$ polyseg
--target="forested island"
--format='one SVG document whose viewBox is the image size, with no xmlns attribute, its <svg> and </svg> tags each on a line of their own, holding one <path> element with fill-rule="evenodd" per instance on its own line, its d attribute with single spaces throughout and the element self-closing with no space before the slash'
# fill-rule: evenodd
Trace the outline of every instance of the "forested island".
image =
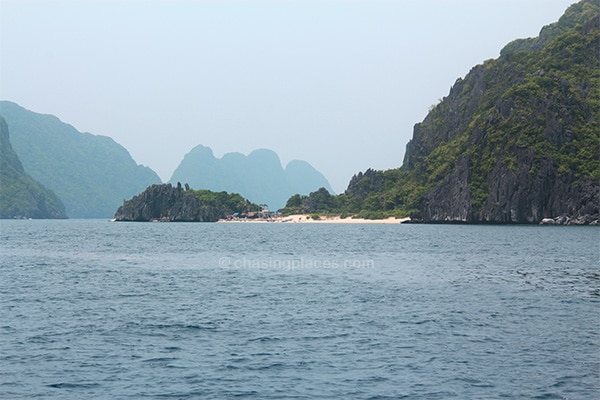
<svg viewBox="0 0 600 400">
<path fill-rule="evenodd" d="M 214 192 L 207 190 L 193 190 L 186 184 L 184 188 L 179 182 L 175 187 L 170 184 L 155 184 L 148 187 L 145 191 L 129 200 L 125 201 L 115 214 L 115 221 L 131 221 L 146 222 L 150 221 L 171 222 L 215 222 L 231 215 L 259 211 L 261 207 L 248 201 L 238 194 L 230 194 L 226 192 Z"/>
</svg>

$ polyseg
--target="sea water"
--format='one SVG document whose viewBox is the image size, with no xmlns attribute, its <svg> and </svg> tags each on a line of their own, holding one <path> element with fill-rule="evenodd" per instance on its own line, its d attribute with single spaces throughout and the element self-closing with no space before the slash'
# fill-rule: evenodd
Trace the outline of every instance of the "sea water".
<svg viewBox="0 0 600 400">
<path fill-rule="evenodd" d="M 39 221 L 0 221 L 0 398 L 82 399 L 195 398 L 303 399 L 492 398 L 588 399 L 600 397 L 600 229 L 593 227 L 517 226 L 160 223 L 113 223 L 95 220 Z"/>
</svg>

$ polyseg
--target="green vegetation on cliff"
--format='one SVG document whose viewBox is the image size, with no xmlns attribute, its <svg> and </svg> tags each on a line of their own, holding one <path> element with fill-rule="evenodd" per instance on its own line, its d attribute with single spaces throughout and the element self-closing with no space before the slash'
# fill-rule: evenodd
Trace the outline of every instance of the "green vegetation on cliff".
<svg viewBox="0 0 600 400">
<path fill-rule="evenodd" d="M 29 176 L 25 171 L 17 155 L 12 148 L 9 138 L 9 130 L 5 120 L 0 116 L 0 218 L 66 218 L 64 206 L 56 195 Z"/>
<path fill-rule="evenodd" d="M 423 121 L 415 125 L 413 137 L 407 146 L 402 168 L 383 171 L 368 170 L 353 177 L 345 193 L 336 198 L 338 213 L 361 213 L 365 216 L 409 215 L 430 222 L 536 223 L 542 219 L 564 215 L 584 223 L 600 218 L 600 1 L 584 0 L 569 7 L 557 23 L 544 27 L 537 38 L 515 40 L 506 46 L 498 59 L 489 60 L 475 67 L 462 79 L 457 80 L 446 97 L 432 109 Z"/>
<path fill-rule="evenodd" d="M 226 192 L 214 192 L 207 190 L 191 190 L 188 186 L 184 189 L 179 182 L 175 188 L 170 184 L 151 185 L 145 191 L 129 200 L 125 201 L 115 214 L 115 220 L 120 221 L 154 221 L 177 222 L 214 222 L 233 214 L 260 210 L 259 206 L 248 201 L 238 194 L 230 194 Z"/>
</svg>

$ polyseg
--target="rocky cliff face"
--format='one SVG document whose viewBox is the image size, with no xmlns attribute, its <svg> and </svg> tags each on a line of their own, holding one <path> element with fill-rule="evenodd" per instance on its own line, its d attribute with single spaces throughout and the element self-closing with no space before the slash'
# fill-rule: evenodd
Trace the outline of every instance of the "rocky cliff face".
<svg viewBox="0 0 600 400">
<path fill-rule="evenodd" d="M 431 111 L 422 123 L 415 125 L 413 138 L 407 146 L 403 169 L 404 181 L 399 184 L 416 186 L 423 191 L 412 218 L 429 222 L 506 223 L 538 223 L 546 218 L 565 223 L 588 224 L 600 219 L 600 61 L 597 54 L 600 44 L 600 6 L 598 1 L 584 0 L 570 7 L 558 23 L 545 27 L 538 38 L 512 42 L 503 50 L 499 59 L 489 61 L 472 69 L 466 77 L 457 81 L 446 98 Z"/>
<path fill-rule="evenodd" d="M 217 193 L 204 190 L 200 191 L 182 188 L 179 183 L 175 188 L 170 184 L 153 184 L 142 193 L 125 202 L 116 212 L 114 218 L 118 221 L 152 221 L 175 222 L 214 222 L 236 212 L 243 212 L 256 209 L 256 206 L 236 194 L 228 194 L 224 192 Z"/>
<path fill-rule="evenodd" d="M 463 158 L 457 163 L 454 172 L 445 177 L 443 181 L 423 199 L 420 210 L 413 214 L 413 218 L 429 222 L 503 223 L 537 223 L 549 218 L 558 221 L 562 224 L 597 224 L 600 218 L 599 209 L 600 188 L 597 182 L 591 179 L 583 179 L 577 180 L 573 174 L 559 174 L 551 160 L 545 160 L 537 174 L 530 174 L 534 158 L 531 151 L 524 150 L 519 153 L 519 165 L 516 171 L 497 163 L 492 171 L 487 177 L 487 183 L 491 190 L 481 210 L 472 208 L 471 191 L 469 186 L 470 176 L 469 158 Z"/>
</svg>

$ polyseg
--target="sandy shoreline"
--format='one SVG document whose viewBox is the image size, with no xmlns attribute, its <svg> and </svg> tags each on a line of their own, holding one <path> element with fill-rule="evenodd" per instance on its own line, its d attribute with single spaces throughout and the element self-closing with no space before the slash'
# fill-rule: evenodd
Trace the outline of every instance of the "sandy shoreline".
<svg viewBox="0 0 600 400">
<path fill-rule="evenodd" d="M 339 216 L 322 216 L 317 220 L 310 218 L 306 215 L 292 215 L 284 217 L 279 217 L 267 219 L 249 219 L 227 220 L 220 220 L 217 222 L 230 223 L 300 223 L 321 224 L 325 223 L 342 224 L 400 224 L 404 222 L 410 221 L 410 218 L 398 218 L 392 217 L 385 219 L 372 219 L 354 218 L 348 217 L 343 219 Z"/>
</svg>

